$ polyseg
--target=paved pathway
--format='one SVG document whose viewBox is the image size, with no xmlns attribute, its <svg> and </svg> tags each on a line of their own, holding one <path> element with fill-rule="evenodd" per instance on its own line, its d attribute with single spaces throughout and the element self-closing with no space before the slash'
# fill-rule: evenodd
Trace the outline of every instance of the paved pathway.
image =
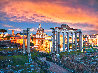
<svg viewBox="0 0 98 73">
<path fill-rule="evenodd" d="M 46 58 L 42 58 L 40 59 L 50 64 L 50 66 L 49 70 L 55 73 L 70 73 L 70 72 L 56 64 L 52 62 L 46 61 Z"/>
</svg>

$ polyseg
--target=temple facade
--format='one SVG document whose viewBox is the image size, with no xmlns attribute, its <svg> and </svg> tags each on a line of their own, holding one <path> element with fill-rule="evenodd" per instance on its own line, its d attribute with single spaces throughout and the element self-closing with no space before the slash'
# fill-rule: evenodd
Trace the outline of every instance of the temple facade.
<svg viewBox="0 0 98 73">
<path fill-rule="evenodd" d="M 52 47 L 51 52 L 54 53 L 55 52 L 56 53 L 60 53 L 60 33 L 64 34 L 63 35 L 63 50 L 65 53 L 65 34 L 67 34 L 67 51 L 70 51 L 69 44 L 69 34 L 71 34 L 72 38 L 72 49 L 77 50 L 77 33 L 79 33 L 78 37 L 79 35 L 79 50 L 82 50 L 82 31 L 79 29 L 75 29 L 71 28 L 66 24 L 62 24 L 61 27 L 57 27 L 51 28 L 49 29 L 52 29 L 52 34 L 53 32 L 52 39 Z M 74 41 L 73 35 L 75 35 L 75 49 L 73 46 L 73 42 L 74 44 L 73 39 Z"/>
</svg>

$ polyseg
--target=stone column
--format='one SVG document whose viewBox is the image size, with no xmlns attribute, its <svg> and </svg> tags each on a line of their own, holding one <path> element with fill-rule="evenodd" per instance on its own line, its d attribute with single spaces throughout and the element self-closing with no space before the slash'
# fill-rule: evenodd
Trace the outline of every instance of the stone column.
<svg viewBox="0 0 98 73">
<path fill-rule="evenodd" d="M 55 50 L 54 48 L 56 54 L 56 49 L 57 45 L 56 40 L 57 42 L 56 35 L 57 37 L 56 32 L 55 30 Z"/>
<path fill-rule="evenodd" d="M 30 28 L 27 28 L 27 52 L 29 55 L 30 51 Z"/>
<path fill-rule="evenodd" d="M 67 32 L 67 49 L 69 53 L 69 32 Z"/>
<path fill-rule="evenodd" d="M 24 36 L 25 30 L 23 30 L 23 52 L 25 55 L 25 43 Z"/>
<path fill-rule="evenodd" d="M 53 40 L 53 34 L 51 40 L 52 38 L 52 42 L 51 53 L 53 53 L 53 45 L 54 47 Z"/>
<path fill-rule="evenodd" d="M 73 32 L 71 32 L 72 36 L 72 51 L 74 49 L 73 46 Z"/>
<path fill-rule="evenodd" d="M 82 51 L 82 32 L 80 30 L 79 35 L 79 50 Z"/>
<path fill-rule="evenodd" d="M 63 31 L 63 52 L 65 52 L 65 33 Z"/>
<path fill-rule="evenodd" d="M 58 53 L 60 53 L 60 32 L 58 32 Z"/>
<path fill-rule="evenodd" d="M 53 40 L 52 38 L 53 42 L 53 52 L 55 52 L 55 31 L 54 28 L 52 34 L 53 32 Z"/>
<path fill-rule="evenodd" d="M 75 50 L 77 50 L 77 32 L 75 32 Z"/>
<path fill-rule="evenodd" d="M 56 53 L 58 53 L 58 30 L 56 33 Z"/>
</svg>

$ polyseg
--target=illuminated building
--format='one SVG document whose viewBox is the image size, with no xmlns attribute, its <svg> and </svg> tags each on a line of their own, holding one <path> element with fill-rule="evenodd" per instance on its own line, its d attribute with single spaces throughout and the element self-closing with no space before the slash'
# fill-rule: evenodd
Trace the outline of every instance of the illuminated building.
<svg viewBox="0 0 98 73">
<path fill-rule="evenodd" d="M 19 48 L 22 48 L 23 42 L 23 33 L 17 33 L 14 37 L 13 34 L 10 38 L 11 42 L 19 44 L 21 47 Z M 26 47 L 27 45 L 27 35 L 24 35 L 25 45 Z"/>
<path fill-rule="evenodd" d="M 37 28 L 37 33 L 36 33 L 36 37 L 35 38 L 36 39 L 36 44 L 35 45 L 38 49 L 40 49 L 40 50 L 43 49 L 43 46 L 42 45 L 44 41 L 46 36 L 46 33 L 44 33 L 44 29 L 41 27 L 41 24 L 39 24 L 39 28 Z M 40 46 L 40 47 L 39 47 Z M 39 47 L 39 48 L 38 47 Z"/>
<path fill-rule="evenodd" d="M 12 34 L 14 37 L 14 30 L 12 30 Z"/>
<path fill-rule="evenodd" d="M 89 47 L 91 45 L 88 40 L 89 35 L 83 35 L 83 46 L 85 50 L 85 47 Z"/>
<path fill-rule="evenodd" d="M 98 34 L 92 34 L 94 35 L 89 35 L 89 36 L 88 40 L 91 45 L 92 43 L 92 46 L 98 46 Z"/>
<path fill-rule="evenodd" d="M 47 38 L 46 36 L 43 44 L 45 51 L 49 53 L 50 51 L 51 53 L 52 43 L 51 37 L 52 38 L 51 36 L 47 36 Z"/>
</svg>

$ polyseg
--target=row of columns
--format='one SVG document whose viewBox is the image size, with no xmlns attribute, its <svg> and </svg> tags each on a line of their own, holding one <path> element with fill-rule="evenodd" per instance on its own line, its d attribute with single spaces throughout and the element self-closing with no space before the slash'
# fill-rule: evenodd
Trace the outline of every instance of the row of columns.
<svg viewBox="0 0 98 73">
<path fill-rule="evenodd" d="M 59 31 L 55 31 L 55 29 L 51 29 L 53 30 L 52 33 L 53 33 L 52 38 L 53 45 L 51 46 L 53 46 L 52 51 L 53 52 L 57 51 L 56 52 L 56 53 L 60 53 L 60 31 L 58 30 Z M 79 31 L 79 49 L 82 50 L 82 33 L 83 32 Z M 66 30 L 65 33 L 63 30 L 62 34 L 63 32 L 63 50 L 65 53 L 65 34 Z M 75 30 L 75 50 L 77 50 L 77 32 Z M 69 51 L 69 32 L 67 32 L 67 51 Z M 73 32 L 71 32 L 72 38 L 72 50 L 74 48 L 73 45 Z"/>
<path fill-rule="evenodd" d="M 27 50 L 29 61 L 30 63 L 32 61 L 31 57 L 30 48 L 30 28 L 27 28 L 27 30 L 23 30 L 23 54 L 27 53 L 25 51 L 25 45 L 24 34 L 27 33 Z"/>
</svg>

